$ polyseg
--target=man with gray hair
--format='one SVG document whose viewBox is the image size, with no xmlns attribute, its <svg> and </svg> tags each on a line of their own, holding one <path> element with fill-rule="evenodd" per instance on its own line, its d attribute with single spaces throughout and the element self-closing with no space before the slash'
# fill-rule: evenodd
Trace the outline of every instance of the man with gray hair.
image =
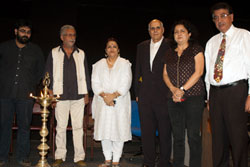
<svg viewBox="0 0 250 167">
<path fill-rule="evenodd" d="M 51 165 L 54 167 L 58 167 L 65 161 L 67 149 L 66 148 L 66 130 L 70 113 L 71 117 L 71 122 L 73 129 L 74 159 L 75 166 L 86 166 L 84 161 L 85 157 L 85 153 L 83 147 L 83 125 L 84 107 L 88 102 L 88 92 L 90 89 L 90 77 L 89 77 L 87 61 L 84 51 L 76 47 L 75 43 L 76 39 L 76 31 L 74 27 L 70 25 L 63 25 L 60 30 L 60 39 L 62 40 L 62 44 L 55 48 L 53 48 L 48 57 L 46 65 L 46 72 L 48 72 L 51 77 L 51 94 L 60 95 L 60 98 L 56 105 L 55 110 L 55 115 L 57 123 L 56 145 L 55 162 Z"/>
<path fill-rule="evenodd" d="M 164 64 L 163 60 L 166 53 L 168 49 L 170 49 L 168 40 L 163 38 L 164 28 L 162 23 L 159 19 L 155 19 L 149 22 L 148 31 L 151 39 L 144 41 L 137 45 L 137 54 L 134 81 L 135 94 L 137 102 L 138 102 L 140 118 L 141 129 L 142 149 L 144 157 L 143 163 L 142 167 L 154 167 L 156 158 L 156 149 L 155 145 L 156 141 L 156 132 L 158 132 L 159 138 L 159 148 L 160 146 L 159 161 L 157 167 L 169 167 L 171 163 L 169 163 L 171 151 L 171 130 L 169 117 L 167 107 L 167 94 L 169 91 L 163 80 L 163 75 L 162 75 Z"/>
</svg>

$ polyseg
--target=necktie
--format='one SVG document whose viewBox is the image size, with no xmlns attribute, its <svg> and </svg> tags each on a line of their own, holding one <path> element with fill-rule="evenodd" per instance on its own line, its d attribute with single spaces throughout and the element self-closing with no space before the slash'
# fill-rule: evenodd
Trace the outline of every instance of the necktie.
<svg viewBox="0 0 250 167">
<path fill-rule="evenodd" d="M 220 82 L 223 76 L 223 64 L 225 52 L 226 44 L 226 36 L 227 35 L 223 34 L 223 38 L 221 42 L 217 57 L 215 64 L 214 71 L 214 79 L 217 83 Z"/>
</svg>

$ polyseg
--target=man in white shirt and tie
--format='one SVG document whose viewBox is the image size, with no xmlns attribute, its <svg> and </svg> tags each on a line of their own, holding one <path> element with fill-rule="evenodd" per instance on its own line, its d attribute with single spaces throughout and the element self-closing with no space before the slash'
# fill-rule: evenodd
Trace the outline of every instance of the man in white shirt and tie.
<svg viewBox="0 0 250 167">
<path fill-rule="evenodd" d="M 232 24 L 234 17 L 232 7 L 226 3 L 216 3 L 211 9 L 212 16 L 216 27 L 220 32 L 220 33 L 214 36 L 207 42 L 205 51 L 206 63 L 206 74 L 205 79 L 207 91 L 208 107 L 210 113 L 212 132 L 212 142 L 213 164 L 214 167 L 225 167 L 229 166 L 230 145 L 231 146 L 233 165 L 235 167 L 247 167 L 248 151 L 248 137 L 247 128 L 248 112 L 250 112 L 250 90 L 248 89 L 250 73 L 250 32 L 244 29 L 237 28 Z M 225 47 L 223 51 L 221 45 L 223 39 L 223 35 L 225 35 Z M 221 64 L 218 68 L 217 64 Z"/>
</svg>

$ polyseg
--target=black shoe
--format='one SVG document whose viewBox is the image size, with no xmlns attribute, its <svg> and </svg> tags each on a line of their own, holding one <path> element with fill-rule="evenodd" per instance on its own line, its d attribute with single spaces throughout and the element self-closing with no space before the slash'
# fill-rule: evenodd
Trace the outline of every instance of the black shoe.
<svg viewBox="0 0 250 167">
<path fill-rule="evenodd" d="M 0 167 L 4 167 L 7 163 L 5 161 L 1 160 L 0 161 Z"/>
<path fill-rule="evenodd" d="M 150 167 L 144 164 L 142 164 L 142 167 Z"/>
<path fill-rule="evenodd" d="M 61 159 L 56 159 L 54 163 L 53 162 L 52 167 L 60 167 L 60 166 L 63 162 L 63 160 Z"/>
<path fill-rule="evenodd" d="M 87 166 L 85 162 L 83 160 L 79 160 L 81 161 L 75 162 L 76 167 L 83 167 Z"/>
<path fill-rule="evenodd" d="M 18 164 L 24 167 L 31 167 L 31 162 L 28 160 L 25 159 L 20 161 L 19 160 Z"/>
<path fill-rule="evenodd" d="M 121 167 L 121 165 L 119 164 L 112 164 L 112 167 Z"/>
</svg>

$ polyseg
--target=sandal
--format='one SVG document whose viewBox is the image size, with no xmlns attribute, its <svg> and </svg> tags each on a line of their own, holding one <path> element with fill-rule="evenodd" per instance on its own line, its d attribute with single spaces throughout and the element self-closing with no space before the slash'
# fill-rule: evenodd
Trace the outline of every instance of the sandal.
<svg viewBox="0 0 250 167">
<path fill-rule="evenodd" d="M 112 167 L 120 167 L 120 164 L 112 164 Z"/>
<path fill-rule="evenodd" d="M 111 167 L 111 161 L 104 161 L 104 163 L 97 166 L 100 167 Z"/>
</svg>

